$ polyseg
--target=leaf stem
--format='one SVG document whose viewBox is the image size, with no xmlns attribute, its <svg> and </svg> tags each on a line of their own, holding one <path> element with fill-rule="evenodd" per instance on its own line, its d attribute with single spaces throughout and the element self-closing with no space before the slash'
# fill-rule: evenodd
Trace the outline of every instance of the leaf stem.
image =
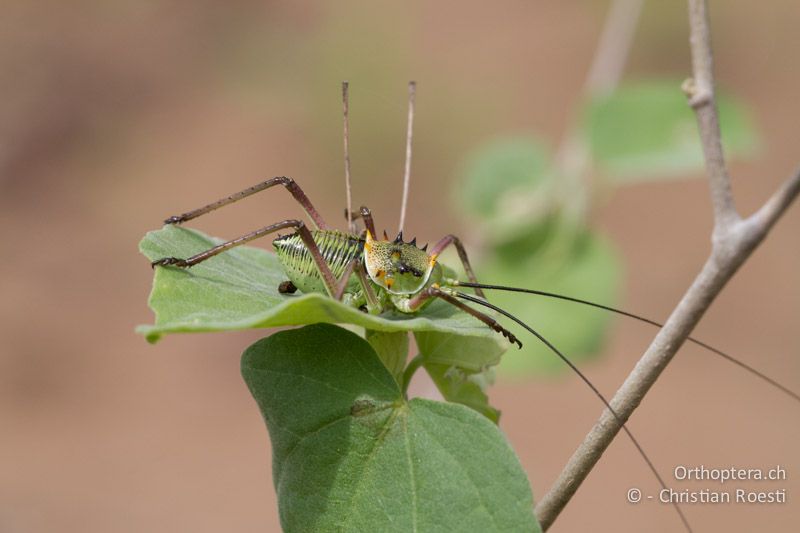
<svg viewBox="0 0 800 533">
<path fill-rule="evenodd" d="M 424 361 L 422 354 L 417 354 L 408 364 L 405 369 L 402 376 L 402 382 L 401 384 L 403 397 L 406 397 L 411 380 L 416 372 L 422 365 Z"/>
</svg>

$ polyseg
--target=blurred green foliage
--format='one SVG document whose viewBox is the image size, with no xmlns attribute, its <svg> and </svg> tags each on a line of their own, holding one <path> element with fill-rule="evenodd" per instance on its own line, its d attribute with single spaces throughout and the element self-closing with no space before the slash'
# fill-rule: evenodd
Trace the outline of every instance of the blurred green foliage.
<svg viewBox="0 0 800 533">
<path fill-rule="evenodd" d="M 702 168 L 704 163 L 702 151 L 696 132 L 696 120 L 682 93 L 674 81 L 650 81 L 623 86 L 610 95 L 594 99 L 585 107 L 583 130 L 599 171 L 611 180 L 620 183 L 633 182 L 670 177 L 683 177 Z M 721 94 L 717 96 L 723 144 L 727 155 L 751 155 L 757 147 L 757 136 L 744 106 L 729 96 Z"/>
<path fill-rule="evenodd" d="M 516 259 L 504 252 L 489 254 L 482 263 L 478 272 L 488 282 L 512 286 L 538 289 L 568 295 L 575 295 L 588 300 L 608 303 L 615 302 L 622 277 L 622 263 L 615 248 L 607 238 L 585 228 L 578 236 L 557 232 L 535 252 L 526 255 L 524 248 L 518 246 Z M 487 293 L 491 302 L 511 312 L 545 337 L 570 358 L 575 360 L 599 352 L 611 316 L 603 311 L 567 302 L 557 301 L 538 296 L 497 291 Z M 532 372 L 564 371 L 565 365 L 549 349 L 532 336 L 520 332 L 524 345 L 521 350 L 509 350 L 502 359 L 500 370 L 504 375 L 520 376 Z"/>
<path fill-rule="evenodd" d="M 549 150 L 538 139 L 531 137 L 512 137 L 492 141 L 479 151 L 471 155 L 465 165 L 462 182 L 456 190 L 462 204 L 469 213 L 489 223 L 502 216 L 504 195 L 522 194 L 527 197 L 541 193 L 548 181 L 549 159 Z"/>
<path fill-rule="evenodd" d="M 475 255 L 480 282 L 550 291 L 616 306 L 623 273 L 622 262 L 612 242 L 585 224 L 590 209 L 614 186 L 668 178 L 698 176 L 704 163 L 695 121 L 677 80 L 624 84 L 615 93 L 586 102 L 576 131 L 578 154 L 587 160 L 572 171 L 569 165 L 559 165 L 544 143 L 534 137 L 515 137 L 493 140 L 469 155 L 457 185 L 456 204 L 475 226 L 473 230 L 483 236 L 483 247 Z M 537 296 L 495 291 L 487 294 L 491 301 L 521 318 L 572 359 L 578 360 L 598 353 L 611 317 L 601 311 Z M 758 138 L 743 105 L 724 94 L 719 100 L 723 139 L 728 155 L 750 155 L 758 145 Z M 502 375 L 517 377 L 567 369 L 559 359 L 533 337 L 526 338 L 522 351 L 508 351 L 499 368 Z"/>
</svg>

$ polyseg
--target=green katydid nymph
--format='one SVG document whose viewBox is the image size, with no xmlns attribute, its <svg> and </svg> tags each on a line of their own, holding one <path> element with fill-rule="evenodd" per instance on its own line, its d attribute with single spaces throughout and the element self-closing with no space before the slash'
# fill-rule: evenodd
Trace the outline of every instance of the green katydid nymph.
<svg viewBox="0 0 800 533">
<path fill-rule="evenodd" d="M 276 185 L 283 185 L 305 210 L 315 227 L 311 230 L 301 220 L 287 220 L 264 227 L 185 259 L 170 257 L 154 261 L 153 266 L 170 266 L 188 268 L 234 247 L 286 228 L 295 229 L 294 233 L 278 237 L 272 242 L 288 280 L 279 287 L 280 292 L 320 292 L 376 315 L 391 307 L 403 313 L 415 313 L 434 298 L 440 298 L 469 313 L 513 342 L 521 345 L 517 338 L 490 316 L 470 307 L 458 299 L 457 282 L 443 277 L 437 258 L 444 249 L 452 245 L 456 248 L 471 282 L 477 283 L 463 245 L 457 237 L 447 234 L 429 250 L 417 247 L 416 239 L 404 243 L 402 232 L 392 241 L 385 236 L 383 240 L 374 240 L 375 228 L 369 208 L 362 207 L 359 215 L 366 227 L 361 234 L 330 229 L 303 191 L 291 178 L 281 176 L 273 178 L 203 207 L 165 220 L 168 225 L 182 223 Z M 475 292 L 484 296 L 479 288 Z"/>
</svg>

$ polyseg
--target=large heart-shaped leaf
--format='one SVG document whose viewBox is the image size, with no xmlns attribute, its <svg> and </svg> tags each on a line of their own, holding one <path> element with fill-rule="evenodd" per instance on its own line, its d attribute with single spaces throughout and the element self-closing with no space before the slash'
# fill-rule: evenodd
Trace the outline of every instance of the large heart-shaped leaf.
<svg viewBox="0 0 800 533">
<path fill-rule="evenodd" d="M 252 345 L 242 356 L 242 373 L 265 418 L 273 446 L 273 478 L 278 498 L 281 523 L 286 532 L 370 532 L 443 531 L 521 532 L 540 531 L 532 512 L 532 493 L 519 461 L 496 426 L 478 413 L 463 406 L 420 399 L 405 400 L 397 384 L 368 343 L 357 335 L 335 326 L 320 324 L 275 334 Z"/>
<path fill-rule="evenodd" d="M 137 329 L 153 343 L 166 333 L 234 330 L 320 323 L 347 323 L 382 332 L 427 332 L 439 335 L 454 335 L 474 339 L 475 343 L 465 342 L 460 353 L 462 363 L 468 368 L 476 371 L 498 362 L 499 355 L 507 348 L 507 342 L 479 321 L 445 302 L 436 300 L 421 311 L 412 315 L 390 310 L 376 316 L 362 312 L 321 294 L 305 294 L 285 295 L 278 292 L 278 284 L 287 279 L 276 256 L 261 249 L 239 246 L 188 269 L 157 267 L 149 303 L 156 315 L 155 325 L 142 325 Z M 141 251 L 150 260 L 173 256 L 186 258 L 220 242 L 196 231 L 174 226 L 166 226 L 160 230 L 148 233 L 140 244 Z"/>
</svg>

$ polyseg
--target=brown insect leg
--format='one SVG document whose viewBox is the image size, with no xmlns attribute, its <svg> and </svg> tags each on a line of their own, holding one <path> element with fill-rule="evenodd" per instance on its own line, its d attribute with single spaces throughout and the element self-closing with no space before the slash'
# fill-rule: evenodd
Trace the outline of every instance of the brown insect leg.
<svg viewBox="0 0 800 533">
<path fill-rule="evenodd" d="M 455 246 L 460 259 L 466 274 L 469 280 L 474 283 L 478 283 L 477 279 L 471 266 L 465 249 L 460 239 L 454 235 L 451 234 L 444 237 L 434 245 L 430 253 L 432 255 L 438 256 L 441 252 L 451 244 Z M 475 288 L 475 293 L 486 300 L 485 293 L 479 288 Z"/>
<path fill-rule="evenodd" d="M 238 246 L 285 228 L 295 228 L 312 256 L 321 278 L 329 295 L 333 297 L 337 289 L 337 282 L 305 223 L 297 220 L 288 220 L 264 227 L 227 242 L 220 244 L 186 259 L 171 257 L 160 259 L 153 262 L 151 266 L 174 266 L 184 268 L 192 267 L 197 264 L 234 247 Z"/>
<path fill-rule="evenodd" d="M 478 319 L 485 324 L 508 339 L 512 343 L 516 343 L 521 348 L 522 344 L 515 335 L 506 329 L 491 317 L 465 304 L 457 299 L 453 296 L 435 286 L 431 286 L 421 292 L 410 299 L 409 303 L 410 309 L 417 309 L 430 298 L 440 298 L 445 301 Z"/>
<path fill-rule="evenodd" d="M 197 209 L 178 215 L 167 218 L 164 222 L 166 224 L 179 224 L 198 217 L 212 211 L 235 202 L 276 185 L 283 185 L 303 208 L 318 228 L 323 229 L 328 227 L 303 191 L 291 177 L 279 176 L 270 179 Z"/>
</svg>

